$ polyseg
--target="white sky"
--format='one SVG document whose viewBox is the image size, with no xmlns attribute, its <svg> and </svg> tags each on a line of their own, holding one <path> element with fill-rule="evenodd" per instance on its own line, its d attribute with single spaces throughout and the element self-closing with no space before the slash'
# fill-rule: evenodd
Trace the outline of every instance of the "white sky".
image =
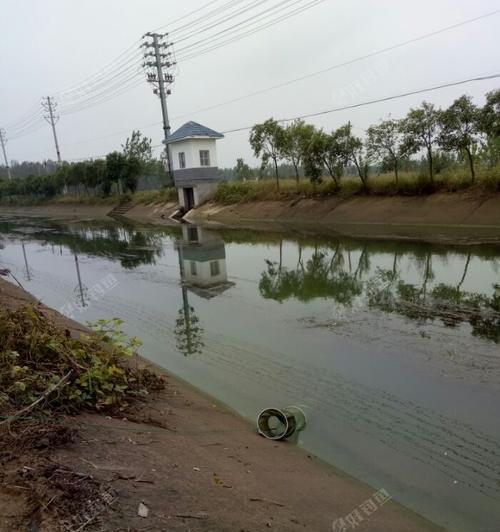
<svg viewBox="0 0 500 532">
<path fill-rule="evenodd" d="M 251 125 L 270 117 L 290 117 L 476 76 L 500 72 L 498 28 L 500 13 L 380 55 L 238 102 L 203 112 L 197 110 L 293 79 L 480 15 L 500 9 L 500 0 L 422 0 L 418 2 L 395 0 L 326 0 L 308 11 L 215 51 L 179 64 L 179 72 L 168 102 L 173 131 L 190 119 L 220 131 Z M 0 126 L 9 132 L 8 125 L 21 119 L 36 107 L 42 96 L 50 95 L 76 84 L 110 62 L 141 38 L 144 33 L 207 4 L 208 0 L 173 1 L 167 0 L 0 0 Z M 63 116 L 57 126 L 62 156 L 65 160 L 102 155 L 119 148 L 132 129 L 139 129 L 158 145 L 162 138 L 160 103 L 145 82 L 115 99 L 77 113 Z M 351 119 L 356 132 L 390 115 L 398 119 L 424 99 L 445 107 L 464 92 L 471 95 L 482 105 L 485 92 L 500 86 L 497 78 L 328 115 L 310 121 L 328 131 Z M 17 161 L 55 159 L 55 152 L 50 128 L 48 124 L 32 134 L 9 140 L 7 147 L 9 158 Z M 226 135 L 218 144 L 219 166 L 233 166 L 238 156 L 254 163 L 248 143 L 248 131 Z M 205 10 L 213 9 L 228 0 L 220 0 Z M 268 0 L 256 12 L 278 1 Z"/>
</svg>

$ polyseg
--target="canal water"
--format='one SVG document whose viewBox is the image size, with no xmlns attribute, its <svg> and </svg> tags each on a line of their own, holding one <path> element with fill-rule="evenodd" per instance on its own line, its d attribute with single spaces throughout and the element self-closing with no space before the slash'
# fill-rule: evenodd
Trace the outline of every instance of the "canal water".
<svg viewBox="0 0 500 532">
<path fill-rule="evenodd" d="M 47 304 L 82 322 L 114 317 L 123 318 L 125 331 L 144 340 L 142 355 L 253 420 L 264 407 L 298 405 L 307 413 L 307 428 L 296 437 L 296 444 L 378 489 L 383 487 L 393 498 L 450 530 L 482 532 L 500 530 L 500 246 L 457 247 L 416 243 L 263 233 L 244 230 L 211 230 L 187 225 L 171 228 L 95 222 L 64 224 L 51 221 L 4 217 L 0 219 L 0 266 L 10 268 L 25 288 Z"/>
</svg>

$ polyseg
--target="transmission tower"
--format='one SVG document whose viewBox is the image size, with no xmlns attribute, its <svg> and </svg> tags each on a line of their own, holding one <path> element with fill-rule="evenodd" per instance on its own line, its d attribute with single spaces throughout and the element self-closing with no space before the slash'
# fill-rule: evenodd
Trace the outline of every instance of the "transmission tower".
<svg viewBox="0 0 500 532">
<path fill-rule="evenodd" d="M 167 96 L 171 94 L 170 86 L 174 83 L 174 73 L 173 69 L 176 63 L 173 57 L 172 43 L 167 40 L 168 34 L 146 33 L 143 38 L 144 57 L 145 61 L 143 64 L 147 77 L 147 81 L 153 85 L 153 93 L 159 96 L 161 104 L 163 123 L 165 151 L 167 160 L 167 165 L 169 176 L 173 181 L 173 175 L 170 148 L 168 143 L 168 139 L 170 135 L 170 125 L 168 116 L 167 101 Z"/>
<path fill-rule="evenodd" d="M 7 170 L 8 179 L 10 180 L 12 178 L 11 173 L 10 165 L 9 165 L 5 146 L 7 142 L 7 140 L 6 133 L 4 129 L 0 129 L 0 141 Z"/>
<path fill-rule="evenodd" d="M 61 163 L 61 158 L 58 140 L 57 137 L 55 125 L 59 120 L 59 117 L 55 115 L 55 110 L 58 104 L 54 101 L 48 96 L 42 100 L 42 106 L 47 113 L 44 117 L 46 121 L 50 124 L 52 128 L 55 145 L 57 156 L 58 163 Z"/>
</svg>

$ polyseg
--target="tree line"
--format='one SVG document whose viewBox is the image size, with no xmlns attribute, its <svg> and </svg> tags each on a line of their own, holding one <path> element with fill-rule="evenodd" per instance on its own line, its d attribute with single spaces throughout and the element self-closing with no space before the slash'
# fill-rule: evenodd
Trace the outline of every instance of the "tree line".
<svg viewBox="0 0 500 532">
<path fill-rule="evenodd" d="M 397 183 L 401 168 L 407 165 L 414 154 L 425 153 L 428 180 L 433 183 L 436 172 L 436 160 L 444 153 L 466 163 L 469 169 L 471 181 L 475 180 L 477 162 L 479 158 L 489 166 L 496 166 L 500 161 L 500 88 L 486 94 L 486 103 L 482 107 L 475 105 L 471 97 L 464 95 L 458 98 L 446 109 L 436 108 L 432 103 L 424 102 L 418 107 L 411 109 L 404 118 L 398 120 L 390 118 L 368 128 L 364 141 L 353 133 L 353 125 L 349 122 L 329 133 L 301 120 L 296 120 L 285 126 L 272 118 L 254 126 L 251 131 L 249 141 L 255 156 L 261 159 L 263 169 L 272 164 L 279 191 L 279 165 L 285 162 L 293 167 L 297 183 L 300 167 L 313 182 L 320 181 L 323 175 L 328 174 L 338 187 L 347 167 L 353 167 L 364 188 L 367 188 L 370 165 L 375 165 L 383 171 L 393 171 Z M 240 158 L 234 172 L 239 176 L 248 174 L 250 169 Z"/>
<path fill-rule="evenodd" d="M 108 154 L 104 159 L 100 159 L 70 163 L 65 162 L 52 168 L 52 173 L 44 175 L 29 175 L 23 178 L 17 178 L 10 180 L 0 180 L 0 196 L 37 196 L 52 197 L 62 193 L 69 188 L 76 193 L 97 194 L 109 196 L 113 190 L 123 193 L 136 191 L 139 177 L 144 174 L 157 175 L 163 179 L 166 175 L 163 162 L 153 159 L 151 139 L 143 136 L 139 131 L 133 131 L 131 135 L 122 146 L 122 151 L 115 151 Z"/>
</svg>

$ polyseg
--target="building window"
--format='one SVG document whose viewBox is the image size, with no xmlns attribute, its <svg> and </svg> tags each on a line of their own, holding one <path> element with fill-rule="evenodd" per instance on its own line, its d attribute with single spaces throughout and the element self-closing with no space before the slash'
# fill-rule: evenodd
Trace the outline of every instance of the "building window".
<svg viewBox="0 0 500 532">
<path fill-rule="evenodd" d="M 183 152 L 179 152 L 178 157 L 179 155 L 179 167 L 182 169 L 186 167 L 185 157 L 185 153 Z"/>
<path fill-rule="evenodd" d="M 210 166 L 210 159 L 209 150 L 201 150 L 199 151 L 200 157 L 200 166 Z"/>
<path fill-rule="evenodd" d="M 190 261 L 190 271 L 193 276 L 197 276 L 197 265 L 195 261 Z"/>
<path fill-rule="evenodd" d="M 198 228 L 194 227 L 189 227 L 187 231 L 188 235 L 188 241 L 191 242 L 197 242 L 198 240 Z"/>
<path fill-rule="evenodd" d="M 210 262 L 210 272 L 212 277 L 218 276 L 220 274 L 220 270 L 219 261 L 214 261 Z"/>
</svg>

